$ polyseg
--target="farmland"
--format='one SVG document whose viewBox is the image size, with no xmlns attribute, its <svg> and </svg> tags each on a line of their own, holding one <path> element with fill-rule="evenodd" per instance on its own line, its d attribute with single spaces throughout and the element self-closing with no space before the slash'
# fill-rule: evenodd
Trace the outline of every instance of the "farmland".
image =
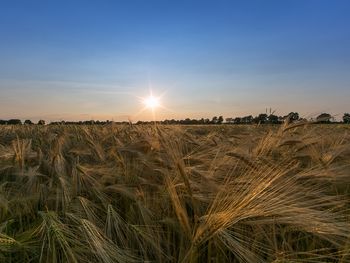
<svg viewBox="0 0 350 263">
<path fill-rule="evenodd" d="M 350 262 L 350 222 L 349 218 L 350 168 L 350 125 L 313 125 L 305 124 L 273 125 L 203 125 L 193 126 L 115 125 L 111 124 L 102 126 L 67 125 L 37 126 L 0 126 L 0 262 L 199 262 Z"/>
</svg>

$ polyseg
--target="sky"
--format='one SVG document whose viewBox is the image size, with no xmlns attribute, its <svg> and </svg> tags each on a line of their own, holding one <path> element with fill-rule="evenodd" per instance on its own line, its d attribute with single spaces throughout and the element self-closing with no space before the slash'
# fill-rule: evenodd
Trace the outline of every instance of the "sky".
<svg viewBox="0 0 350 263">
<path fill-rule="evenodd" d="M 342 114 L 350 111 L 350 0 L 264 0 L 230 1 L 150 0 L 52 1 L 0 0 L 0 119 L 18 118 L 22 119 L 69 120 L 105 119 L 114 120 L 148 120 L 153 118 L 150 110 L 144 110 L 140 98 L 153 94 L 161 97 L 162 108 L 155 109 L 156 118 L 208 118 L 215 116 L 233 117 L 260 113 L 269 107 L 280 116 L 295 110 L 306 117 L 328 112 L 341 118 Z"/>
</svg>

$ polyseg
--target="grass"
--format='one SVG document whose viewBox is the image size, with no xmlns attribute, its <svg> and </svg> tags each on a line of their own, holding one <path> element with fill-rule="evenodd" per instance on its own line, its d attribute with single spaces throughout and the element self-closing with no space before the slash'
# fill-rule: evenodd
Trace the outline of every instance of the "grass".
<svg viewBox="0 0 350 263">
<path fill-rule="evenodd" d="M 350 262 L 349 188 L 350 184 L 350 129 L 347 125 L 329 126 L 303 124 L 278 126 L 117 126 L 0 126 L 0 262 L 7 262 L 201 262 Z"/>
</svg>

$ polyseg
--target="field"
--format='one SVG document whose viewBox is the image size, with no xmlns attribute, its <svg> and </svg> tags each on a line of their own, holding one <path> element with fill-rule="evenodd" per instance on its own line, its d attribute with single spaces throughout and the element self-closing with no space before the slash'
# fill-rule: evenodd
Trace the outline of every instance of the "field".
<svg viewBox="0 0 350 263">
<path fill-rule="evenodd" d="M 0 262 L 189 262 L 193 263 L 212 262 L 350 262 L 350 214 L 349 210 L 350 190 L 350 125 L 320 125 L 292 124 L 277 126 L 266 125 L 156 126 L 120 126 L 116 125 L 94 126 L 0 126 Z"/>
</svg>

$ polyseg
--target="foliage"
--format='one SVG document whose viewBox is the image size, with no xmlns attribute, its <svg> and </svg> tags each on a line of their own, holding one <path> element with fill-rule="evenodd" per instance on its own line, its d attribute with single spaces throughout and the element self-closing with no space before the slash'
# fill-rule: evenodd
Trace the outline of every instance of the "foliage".
<svg viewBox="0 0 350 263">
<path fill-rule="evenodd" d="M 7 121 L 7 124 L 10 125 L 21 125 L 22 124 L 21 120 L 17 119 L 11 119 Z"/>
<path fill-rule="evenodd" d="M 34 123 L 30 120 L 26 120 L 25 119 L 24 124 L 28 125 L 32 125 Z"/>
<path fill-rule="evenodd" d="M 321 123 L 330 123 L 332 118 L 332 116 L 328 113 L 323 113 L 319 115 L 318 115 L 316 119 L 316 122 Z"/>
<path fill-rule="evenodd" d="M 259 114 L 257 117 L 256 116 L 253 120 L 254 123 L 258 123 L 263 124 L 268 122 L 268 115 L 264 113 L 261 113 L 263 114 Z"/>
<path fill-rule="evenodd" d="M 350 122 L 350 114 L 348 113 L 344 113 L 343 118 L 343 122 L 349 124 Z"/>
<path fill-rule="evenodd" d="M 288 119 L 288 122 L 294 122 L 299 120 L 300 119 L 299 114 L 298 112 L 291 112 L 286 116 L 283 118 Z"/>
<path fill-rule="evenodd" d="M 229 117 L 225 118 L 225 124 L 281 124 L 286 123 L 288 124 L 300 122 L 304 123 L 308 121 L 308 120 L 304 118 L 300 118 L 298 112 L 291 112 L 284 116 L 278 116 L 273 113 L 275 112 L 270 112 L 270 114 L 264 113 L 259 114 L 254 117 L 252 115 L 241 117 Z M 224 119 L 223 116 L 214 116 L 211 120 L 207 118 L 195 119 L 187 118 L 178 120 L 172 119 L 167 119 L 160 121 L 138 121 L 134 124 L 140 125 L 151 124 L 151 125 L 160 124 L 173 125 L 177 124 L 182 125 L 206 125 L 210 124 L 215 125 L 220 125 L 224 123 Z M 132 125 L 132 121 L 124 121 L 118 122 L 112 121 L 106 120 L 108 121 L 93 120 L 85 121 L 63 121 L 55 121 L 48 123 L 51 125 L 108 125 L 112 124 L 125 125 Z M 340 123 L 335 121 L 334 117 L 327 113 L 322 113 L 314 120 L 312 117 L 309 121 L 314 124 L 321 123 L 331 123 L 335 124 Z M 20 125 L 22 120 L 15 119 L 9 120 L 0 120 L 0 125 Z M 350 117 L 349 113 L 344 113 L 343 119 L 343 123 L 349 123 Z M 38 125 L 45 125 L 45 120 L 39 120 Z M 24 124 L 33 124 L 31 120 L 25 120 Z"/>
</svg>

